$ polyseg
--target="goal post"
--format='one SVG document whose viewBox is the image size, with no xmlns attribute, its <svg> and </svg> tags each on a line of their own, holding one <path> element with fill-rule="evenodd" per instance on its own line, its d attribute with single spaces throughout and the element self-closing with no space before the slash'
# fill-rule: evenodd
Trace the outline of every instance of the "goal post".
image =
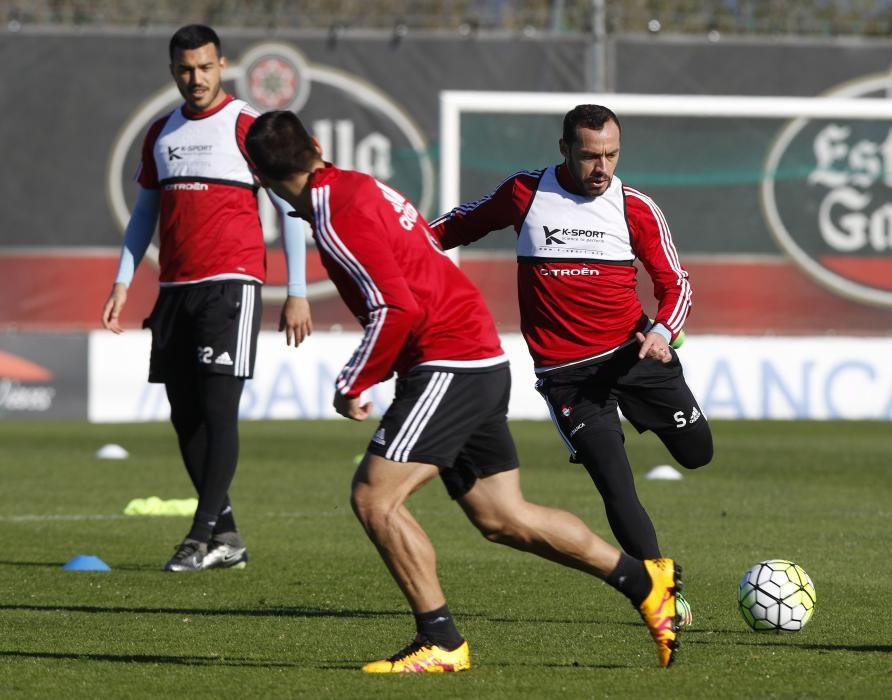
<svg viewBox="0 0 892 700">
<path fill-rule="evenodd" d="M 621 118 L 636 116 L 661 117 L 772 119 L 779 120 L 810 119 L 844 119 L 889 121 L 892 117 L 892 100 L 839 96 L 817 97 L 719 96 L 656 94 L 611 94 L 475 91 L 442 91 L 440 95 L 440 210 L 445 213 L 460 203 L 462 116 L 470 114 L 538 115 L 562 115 L 577 105 L 589 103 L 606 105 Z M 881 77 L 888 86 L 889 77 L 885 75 Z"/>
<path fill-rule="evenodd" d="M 558 146 L 563 115 L 576 105 L 590 103 L 608 105 L 623 124 L 623 153 L 618 173 L 623 182 L 652 195 L 672 223 L 673 239 L 689 260 L 794 262 L 808 277 L 843 297 L 869 305 L 892 307 L 892 72 L 864 76 L 816 97 L 727 96 L 449 91 L 440 94 L 440 208 L 442 212 L 489 194 L 503 179 L 520 170 L 541 168 L 560 161 Z M 513 236 L 493 236 L 476 247 L 475 255 L 511 255 Z"/>
</svg>

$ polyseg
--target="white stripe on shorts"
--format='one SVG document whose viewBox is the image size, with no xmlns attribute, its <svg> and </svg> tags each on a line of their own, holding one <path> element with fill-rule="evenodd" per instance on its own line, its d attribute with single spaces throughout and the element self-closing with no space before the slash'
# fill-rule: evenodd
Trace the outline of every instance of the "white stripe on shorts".
<svg viewBox="0 0 892 700">
<path fill-rule="evenodd" d="M 250 284 L 243 285 L 236 352 L 234 363 L 234 376 L 248 376 L 250 372 L 251 343 L 254 308 L 255 286 Z"/>
<path fill-rule="evenodd" d="M 415 445 L 427 424 L 436 411 L 448 388 L 455 374 L 444 372 L 434 372 L 427 386 L 405 421 L 392 444 L 387 449 L 385 457 L 393 461 L 402 462 L 408 461 L 408 456 Z"/>
</svg>

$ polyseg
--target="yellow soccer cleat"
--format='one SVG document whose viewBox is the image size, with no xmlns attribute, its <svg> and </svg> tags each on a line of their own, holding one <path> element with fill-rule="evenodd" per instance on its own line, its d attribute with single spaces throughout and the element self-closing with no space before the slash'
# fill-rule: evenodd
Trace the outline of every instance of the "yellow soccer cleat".
<svg viewBox="0 0 892 700">
<path fill-rule="evenodd" d="M 459 647 L 451 651 L 446 650 L 427 641 L 416 639 L 414 642 L 390 658 L 371 662 L 363 666 L 361 670 L 367 673 L 431 673 L 454 672 L 469 670 L 471 665 L 468 642 L 464 641 Z"/>
<path fill-rule="evenodd" d="M 663 558 L 643 561 L 650 576 L 652 584 L 651 591 L 639 607 L 639 611 L 657 645 L 657 652 L 660 665 L 665 668 L 672 665 L 678 645 L 679 623 L 676 599 L 677 592 L 682 588 L 681 569 L 672 559 Z"/>
</svg>

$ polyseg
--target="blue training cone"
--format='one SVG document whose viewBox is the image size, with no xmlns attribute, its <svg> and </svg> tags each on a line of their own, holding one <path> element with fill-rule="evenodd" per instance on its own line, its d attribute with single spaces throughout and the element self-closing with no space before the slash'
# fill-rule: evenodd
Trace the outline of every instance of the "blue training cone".
<svg viewBox="0 0 892 700">
<path fill-rule="evenodd" d="M 61 567 L 65 570 L 74 571 L 110 571 L 111 569 L 102 559 L 94 555 L 77 555 Z"/>
</svg>

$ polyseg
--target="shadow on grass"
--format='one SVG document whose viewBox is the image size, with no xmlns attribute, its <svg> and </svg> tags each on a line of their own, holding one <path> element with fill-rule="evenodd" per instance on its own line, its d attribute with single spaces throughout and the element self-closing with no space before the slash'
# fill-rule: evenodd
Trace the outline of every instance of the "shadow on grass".
<svg viewBox="0 0 892 700">
<path fill-rule="evenodd" d="M 53 569 L 61 569 L 66 562 L 61 561 L 57 562 L 17 561 L 10 561 L 0 560 L 0 566 L 27 567 L 31 567 Z M 161 570 L 160 565 L 137 564 L 130 564 L 128 565 L 115 565 L 112 569 L 120 571 L 132 571 L 157 572 Z"/>
<path fill-rule="evenodd" d="M 530 669 L 543 668 L 566 669 L 599 670 L 619 670 L 631 668 L 629 666 L 614 664 L 600 664 L 573 662 L 563 663 L 529 663 L 501 662 L 490 660 L 478 665 L 475 661 L 473 668 L 525 668 Z M 316 668 L 327 670 L 355 670 L 368 661 L 352 661 L 319 664 Z"/>
<path fill-rule="evenodd" d="M 692 630 L 687 630 L 683 633 L 682 644 L 703 645 L 744 646 L 760 647 L 771 646 L 775 647 L 794 648 L 811 651 L 818 651 L 868 653 L 892 653 L 892 644 L 830 644 L 822 643 L 796 642 L 789 632 L 760 632 L 755 639 L 752 632 L 741 632 L 726 630 L 712 630 L 708 631 Z M 720 632 L 724 635 L 731 635 L 733 639 L 715 637 L 714 632 Z M 705 636 L 712 636 L 708 640 Z"/>
<path fill-rule="evenodd" d="M 6 651 L 0 650 L 0 658 L 9 658 L 94 661 L 126 663 L 173 664 L 193 666 L 221 666 L 244 667 L 296 667 L 305 665 L 295 662 L 269 661 L 265 660 L 241 658 L 156 655 L 130 655 L 86 653 Z"/>
<path fill-rule="evenodd" d="M 237 657 L 156 655 L 55 652 L 25 651 L 12 651 L 0 650 L 0 659 L 15 660 L 66 660 L 117 663 L 161 664 L 204 667 L 273 668 L 315 668 L 319 670 L 337 670 L 356 671 L 368 660 L 349 660 L 312 664 L 303 661 L 297 662 L 263 660 Z M 577 662 L 536 664 L 530 663 L 503 663 L 489 661 L 484 666 L 493 668 L 542 667 L 559 669 L 614 670 L 628 668 L 622 665 L 581 663 Z"/>
<path fill-rule="evenodd" d="M 137 607 L 66 605 L 0 604 L 0 611 L 6 610 L 44 612 L 74 612 L 96 614 L 147 614 L 248 616 L 253 617 L 287 617 L 310 618 L 320 617 L 353 618 L 402 617 L 407 615 L 407 611 L 383 611 L 346 609 L 328 610 L 295 606 L 285 606 L 254 608 L 186 608 L 160 607 Z"/>
<path fill-rule="evenodd" d="M 568 663 L 543 663 L 541 666 L 548 668 L 565 669 L 573 669 L 575 668 L 589 670 L 614 670 L 631 668 L 630 666 L 615 664 L 601 664 L 589 663 L 572 662 Z M 532 668 L 539 667 L 540 664 L 486 664 L 491 665 L 509 666 L 514 667 L 519 666 Z"/>
<path fill-rule="evenodd" d="M 55 568 L 60 568 L 67 562 L 44 562 L 16 561 L 0 561 L 0 566 L 4 565 L 17 567 L 22 566 L 29 567 Z"/>
<path fill-rule="evenodd" d="M 51 604 L 38 605 L 21 603 L 0 604 L 0 611 L 67 612 L 94 614 L 156 614 L 226 616 L 315 618 L 323 617 L 342 618 L 370 618 L 403 617 L 410 615 L 408 610 L 321 609 L 301 606 L 271 606 L 252 608 L 185 608 L 163 607 L 139 607 Z M 538 617 L 524 616 L 507 617 L 476 612 L 465 612 L 461 614 L 461 619 L 473 619 L 499 623 L 584 624 L 600 624 L 604 621 L 583 620 L 571 618 Z M 628 623 L 640 627 L 640 623 Z"/>
<path fill-rule="evenodd" d="M 840 651 L 862 653 L 892 653 L 892 645 L 884 644 L 865 644 L 861 645 L 845 644 L 826 644 L 806 643 L 778 642 L 767 640 L 765 642 L 747 641 L 734 642 L 738 644 L 749 646 L 775 646 L 792 647 L 805 650 L 814 651 Z"/>
</svg>

